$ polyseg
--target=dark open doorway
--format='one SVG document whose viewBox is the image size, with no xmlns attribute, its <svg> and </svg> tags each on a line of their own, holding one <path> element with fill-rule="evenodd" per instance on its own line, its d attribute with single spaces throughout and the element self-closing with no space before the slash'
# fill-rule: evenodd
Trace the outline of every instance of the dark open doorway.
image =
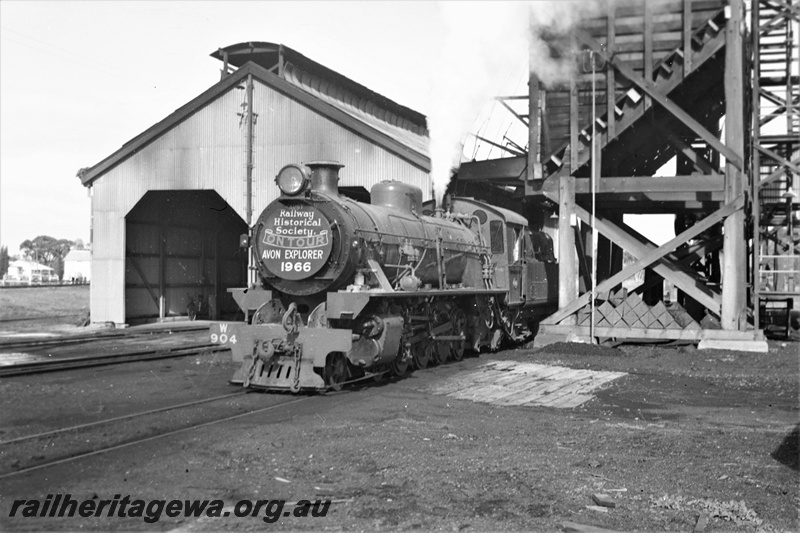
<svg viewBox="0 0 800 533">
<path fill-rule="evenodd" d="M 228 288 L 246 286 L 247 252 L 239 247 L 239 236 L 247 231 L 246 225 L 239 215 L 214 191 L 149 191 L 126 216 L 126 264 L 125 297 L 126 322 L 135 323 L 189 316 L 195 310 L 198 318 L 217 319 L 234 316 L 238 309 L 232 298 L 227 292 Z"/>
</svg>

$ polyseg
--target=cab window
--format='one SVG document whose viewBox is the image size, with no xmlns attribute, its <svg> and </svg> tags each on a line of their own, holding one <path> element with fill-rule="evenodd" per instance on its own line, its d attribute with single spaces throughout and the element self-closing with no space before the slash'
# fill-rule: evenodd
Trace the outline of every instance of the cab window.
<svg viewBox="0 0 800 533">
<path fill-rule="evenodd" d="M 535 259 L 533 248 L 529 231 L 527 229 L 523 229 L 516 232 L 516 238 L 514 244 L 513 259 L 515 262 L 521 260 L 530 261 Z"/>
<path fill-rule="evenodd" d="M 535 258 L 534 250 L 529 231 L 524 231 L 522 236 L 524 240 L 524 258 L 527 260 L 534 260 Z"/>
<path fill-rule="evenodd" d="M 522 258 L 522 242 L 520 239 L 520 233 L 519 229 L 508 226 L 508 245 L 510 250 L 512 250 L 512 262 L 519 262 Z"/>
<path fill-rule="evenodd" d="M 504 246 L 503 242 L 505 238 L 503 227 L 503 222 L 499 220 L 492 220 L 489 225 L 490 233 L 490 240 L 491 250 L 493 254 L 504 253 Z"/>
</svg>

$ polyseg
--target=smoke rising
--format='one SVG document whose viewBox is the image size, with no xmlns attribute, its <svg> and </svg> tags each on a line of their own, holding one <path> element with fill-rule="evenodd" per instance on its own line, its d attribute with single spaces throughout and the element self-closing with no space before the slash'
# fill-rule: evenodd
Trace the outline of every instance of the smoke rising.
<svg viewBox="0 0 800 533">
<path fill-rule="evenodd" d="M 532 69 L 545 85 L 567 82 L 573 74 L 574 62 L 569 55 L 558 57 L 543 39 L 543 33 L 552 34 L 566 33 L 579 19 L 595 14 L 598 6 L 598 0 L 550 0 L 526 2 L 441 2 L 439 6 L 446 33 L 445 42 L 433 74 L 432 109 L 428 116 L 434 200 L 441 204 L 453 170 L 460 166 L 464 138 L 482 106 L 492 98 L 499 95 L 501 82 L 530 63 Z"/>
</svg>

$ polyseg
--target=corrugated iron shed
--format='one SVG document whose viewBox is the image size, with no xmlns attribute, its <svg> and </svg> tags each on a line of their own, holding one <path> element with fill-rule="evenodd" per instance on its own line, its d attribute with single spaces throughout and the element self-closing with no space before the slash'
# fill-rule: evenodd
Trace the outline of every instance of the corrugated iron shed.
<svg viewBox="0 0 800 533">
<path fill-rule="evenodd" d="M 227 65 L 242 66 L 161 121 L 127 142 L 117 151 L 93 166 L 83 170 L 79 176 L 84 186 L 90 186 L 93 181 L 167 131 L 191 116 L 199 109 L 242 82 L 248 75 L 270 87 L 311 108 L 316 112 L 373 142 L 424 171 L 430 172 L 427 123 L 425 116 L 399 104 L 343 76 L 283 45 L 259 42 L 234 45 L 213 53 L 211 57 L 228 57 Z"/>
<path fill-rule="evenodd" d="M 92 263 L 91 310 L 93 322 L 125 323 L 134 320 L 185 316 L 190 298 L 206 300 L 210 317 L 226 313 L 227 288 L 243 286 L 246 254 L 237 253 L 239 235 L 245 231 L 250 210 L 258 214 L 279 193 L 272 179 L 284 164 L 334 158 L 346 166 L 340 184 L 343 190 L 364 190 L 385 179 L 398 180 L 421 187 L 426 195 L 430 195 L 428 144 L 425 117 L 386 98 L 282 46 L 262 42 L 262 52 L 237 55 L 225 64 L 222 80 L 122 146 L 119 150 L 79 174 L 82 184 L 92 188 Z M 253 128 L 247 128 L 241 111 L 250 81 L 252 89 Z M 248 172 L 248 139 L 252 139 L 252 177 Z M 268 55 L 277 63 L 264 62 Z"/>
</svg>

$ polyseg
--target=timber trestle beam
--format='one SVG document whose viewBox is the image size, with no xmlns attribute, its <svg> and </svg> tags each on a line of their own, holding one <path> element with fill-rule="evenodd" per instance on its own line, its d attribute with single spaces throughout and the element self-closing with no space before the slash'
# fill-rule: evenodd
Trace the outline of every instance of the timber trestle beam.
<svg viewBox="0 0 800 533">
<path fill-rule="evenodd" d="M 797 153 L 800 131 L 793 129 L 780 138 L 749 139 L 751 129 L 797 114 L 796 69 L 753 80 L 753 58 L 748 47 L 744 0 L 687 0 L 659 3 L 649 0 L 636 0 L 623 4 L 610 2 L 592 19 L 583 21 L 554 41 L 575 63 L 575 74 L 562 84 L 541 84 L 533 68 L 529 76 L 528 115 L 502 102 L 517 121 L 528 125 L 527 154 L 491 161 L 473 161 L 462 164 L 457 179 L 465 183 L 484 182 L 524 197 L 525 214 L 535 220 L 532 208 L 558 209 L 558 222 L 547 218 L 545 229 L 558 239 L 559 278 L 559 309 L 541 323 L 548 331 L 621 338 L 749 341 L 761 336 L 747 297 L 753 283 L 749 259 L 753 217 L 748 214 L 762 195 L 771 195 L 800 172 Z M 675 236 L 659 247 L 630 227 L 622 216 L 657 213 L 675 214 Z M 752 0 L 766 10 L 754 33 L 783 35 L 782 19 L 798 19 L 798 0 Z M 769 112 L 749 117 L 752 96 L 769 104 Z M 594 274 L 595 291 L 588 291 L 588 263 L 603 265 Z M 765 219 L 780 220 L 783 211 L 764 210 Z M 764 241 L 780 234 L 764 230 Z M 754 170 L 753 157 L 760 157 L 761 166 Z M 599 234 L 597 243 L 591 243 L 594 228 Z M 597 201 L 594 213 L 587 209 L 591 201 Z M 664 167 L 673 159 L 676 168 Z M 509 153 L 525 145 L 518 142 Z M 646 280 L 637 278 L 644 269 Z"/>
<path fill-rule="evenodd" d="M 632 244 L 632 240 L 624 238 L 623 249 L 636 256 L 637 260 L 609 278 L 597 285 L 595 293 L 606 292 L 644 268 L 649 266 L 665 257 L 679 246 L 694 238 L 737 210 L 741 210 L 744 206 L 744 197 L 740 196 L 735 200 L 691 227 L 658 248 L 653 249 L 654 244 L 644 245 L 640 243 Z M 680 288 L 705 305 L 711 311 L 717 315 L 720 311 L 718 295 L 699 289 L 696 279 L 688 280 L 676 273 L 670 272 L 664 277 L 671 280 Z M 564 308 L 547 318 L 543 323 L 550 324 L 556 324 L 590 302 L 591 293 L 587 292 Z M 614 239 L 623 236 L 622 229 L 616 227 L 611 223 L 605 222 L 597 225 L 600 230 L 607 238 Z M 582 219 L 588 219 L 588 213 L 583 213 L 581 208 L 578 208 L 578 216 Z"/>
</svg>

